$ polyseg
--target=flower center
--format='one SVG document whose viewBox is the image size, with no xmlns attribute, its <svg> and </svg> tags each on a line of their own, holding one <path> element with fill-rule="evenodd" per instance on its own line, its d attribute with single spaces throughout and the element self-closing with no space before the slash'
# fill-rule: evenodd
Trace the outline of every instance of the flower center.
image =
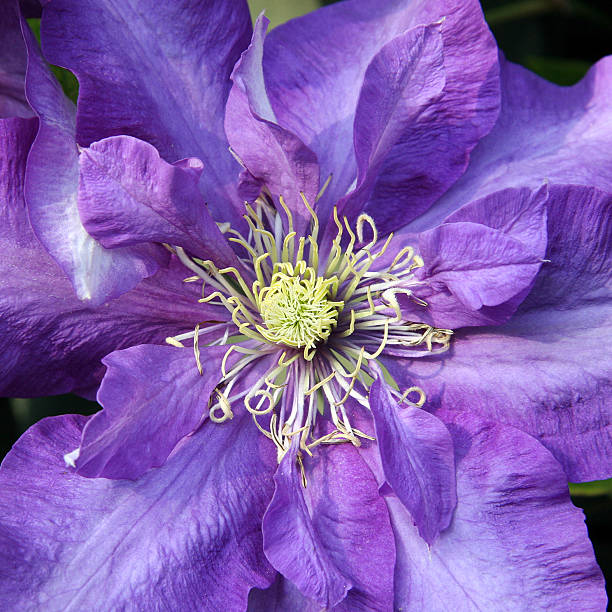
<svg viewBox="0 0 612 612">
<path fill-rule="evenodd" d="M 270 285 L 264 288 L 260 294 L 260 312 L 267 330 L 259 325 L 258 329 L 263 337 L 270 342 L 281 344 L 296 348 L 314 348 L 316 344 L 327 339 L 337 323 L 338 315 L 344 304 L 342 301 L 332 301 L 329 294 L 332 287 L 337 285 L 337 277 L 326 279 L 319 277 L 314 269 L 306 266 L 306 262 L 300 260 L 295 267 L 289 262 L 281 264 L 272 277 Z"/>
<path fill-rule="evenodd" d="M 209 418 L 218 424 L 233 417 L 233 408 L 241 402 L 253 417 L 255 426 L 277 446 L 279 461 L 294 442 L 308 455 L 316 445 L 349 442 L 357 446 L 366 435 L 351 425 L 350 414 L 357 404 L 369 409 L 368 392 L 373 380 L 384 371 L 377 359 L 385 351 L 396 357 L 417 357 L 448 350 L 452 331 L 404 319 L 397 296 L 428 306 L 414 294 L 421 282 L 413 274 L 424 263 L 411 246 L 396 249 L 395 257 L 387 256 L 393 235 L 379 242 L 376 226 L 369 216 L 361 214 L 353 227 L 334 210 L 335 238 L 319 254 L 319 219 L 303 195 L 302 199 L 312 218 L 309 235 L 299 237 L 293 227 L 292 214 L 281 199 L 285 219 L 264 194 L 247 211 L 248 236 L 226 227 L 229 240 L 241 246 L 240 268 L 217 269 L 213 262 L 190 257 L 181 248 L 174 249 L 181 262 L 195 274 L 184 281 L 202 283 L 202 302 L 226 307 L 232 319 L 166 339 L 171 344 L 181 346 L 184 340 L 193 340 L 195 360 L 201 375 L 200 336 L 209 344 L 228 346 L 221 366 L 222 377 L 210 401 Z M 401 391 L 397 385 L 391 389 L 398 401 L 420 406 L 426 401 L 423 391 L 415 386 Z M 369 227 L 370 240 L 363 237 Z"/>
</svg>

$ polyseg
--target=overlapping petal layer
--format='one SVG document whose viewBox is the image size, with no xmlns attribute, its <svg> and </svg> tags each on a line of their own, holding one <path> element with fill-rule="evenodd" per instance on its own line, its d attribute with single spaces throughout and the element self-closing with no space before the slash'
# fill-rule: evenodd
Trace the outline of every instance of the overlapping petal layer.
<svg viewBox="0 0 612 612">
<path fill-rule="evenodd" d="M 25 434 L 3 463 L 0 481 L 0 604 L 3 609 L 98 609 L 102 601 L 105 608 L 120 609 L 245 610 L 249 588 L 266 588 L 273 580 L 275 573 L 263 555 L 260 524 L 273 490 L 272 476 L 277 464 L 274 450 L 262 436 L 252 436 L 251 418 L 237 418 L 221 427 L 207 425 L 179 446 L 164 466 L 150 471 L 136 482 L 84 478 L 66 469 L 61 456 L 78 445 L 85 418 L 67 416 L 41 421 Z"/>
<path fill-rule="evenodd" d="M 384 501 L 378 494 L 378 487 L 371 472 L 356 450 L 348 445 L 324 447 L 313 457 L 304 459 L 307 487 L 303 486 L 296 459 L 297 445 L 294 444 L 281 463 L 275 476 L 275 492 L 263 520 L 264 547 L 267 557 L 275 568 L 297 585 L 303 595 L 318 602 L 319 606 L 333 607 L 342 602 L 341 610 L 369 609 L 384 610 L 391 607 L 394 558 L 393 538 Z"/>
<path fill-rule="evenodd" d="M 3 256 L 0 260 L 0 388 L 3 395 L 16 396 L 32 396 L 66 392 L 77 389 L 85 390 L 98 383 L 103 370 L 100 359 L 113 350 L 143 342 L 159 342 L 169 335 L 188 330 L 204 319 L 218 320 L 226 310 L 209 305 L 197 305 L 198 290 L 181 282 L 185 275 L 185 269 L 173 262 L 168 269 L 145 281 L 137 289 L 95 310 L 77 298 L 69 281 L 32 232 L 23 198 L 23 187 L 27 153 L 36 133 L 36 119 L 15 119 L 0 120 L 0 162 L 4 171 L 0 174 L 0 216 L 3 230 L 0 239 Z"/>
<path fill-rule="evenodd" d="M 396 538 L 398 560 L 395 576 L 395 610 L 444 612 L 450 609 L 465 612 L 480 610 L 582 610 L 594 612 L 605 609 L 606 601 L 603 577 L 596 563 L 581 512 L 571 504 L 564 473 L 552 456 L 533 438 L 511 427 L 489 424 L 466 412 L 461 412 L 447 419 L 456 449 L 458 503 L 451 526 L 430 547 L 419 537 L 406 511 L 396 498 L 387 498 Z"/>
<path fill-rule="evenodd" d="M 408 3 L 398 0 L 382 3 L 377 0 L 351 1 L 339 3 L 291 21 L 273 30 L 267 40 L 264 58 L 264 72 L 272 106 L 280 123 L 301 138 L 318 156 L 323 181 L 332 173 L 332 182 L 319 203 L 320 216 L 324 221 L 330 218 L 331 207 L 348 191 L 356 176 L 357 165 L 353 149 L 353 125 L 360 91 L 368 65 L 384 45 L 413 27 L 441 21 L 446 87 L 440 99 L 428 108 L 427 117 L 421 118 L 429 135 L 437 143 L 440 171 L 437 188 L 444 184 L 447 189 L 465 169 L 470 151 L 491 128 L 499 110 L 497 51 L 491 35 L 484 21 L 479 3 L 475 1 L 417 1 Z M 390 202 L 384 184 L 394 178 L 400 190 L 402 181 L 411 180 L 411 189 L 401 193 L 409 197 L 416 184 L 414 174 L 398 175 L 398 158 L 404 158 L 401 144 L 404 135 L 397 132 L 399 146 L 391 149 L 379 178 L 380 190 L 375 192 L 371 205 L 371 212 L 383 211 Z M 441 191 L 428 188 L 426 179 L 421 185 L 431 204 Z M 405 222 L 410 215 L 405 209 L 401 211 Z M 389 85 L 379 80 L 378 86 Z"/>
<path fill-rule="evenodd" d="M 79 175 L 78 150 L 75 138 L 75 110 L 73 105 L 64 95 L 59 84 L 44 63 L 32 32 L 25 24 L 23 30 L 28 50 L 28 63 L 26 89 L 28 100 L 39 117 L 39 130 L 30 152 L 26 176 L 25 193 L 30 221 L 37 236 L 71 281 L 79 298 L 96 306 L 133 288 L 142 279 L 152 275 L 168 258 L 155 247 L 141 245 L 109 251 L 105 249 L 85 231 L 79 217 L 77 207 L 77 192 Z"/>
<path fill-rule="evenodd" d="M 319 188 L 319 166 L 315 155 L 295 134 L 278 124 L 266 92 L 262 64 L 264 37 L 269 21 L 261 14 L 256 23 L 251 45 L 243 54 L 232 74 L 233 85 L 226 108 L 225 125 L 230 143 L 250 173 L 261 185 L 266 185 L 272 194 L 283 197 L 295 216 L 296 229 L 303 232 L 311 218 L 300 196 L 301 191 L 310 203 L 314 204 Z"/>
<path fill-rule="evenodd" d="M 612 133 L 612 108 L 609 102 L 612 95 L 612 57 L 607 57 L 595 64 L 582 81 L 571 87 L 561 87 L 546 81 L 525 69 L 502 59 L 501 66 L 502 109 L 495 127 L 473 152 L 468 171 L 438 203 L 412 224 L 412 231 L 433 227 L 461 205 L 507 187 L 537 187 L 546 181 L 559 184 L 579 184 L 596 187 L 608 192 L 612 191 L 612 153 L 609 144 Z"/>
<path fill-rule="evenodd" d="M 401 408 L 391 395 L 380 377 L 373 384 L 370 391 L 370 407 L 374 417 L 376 436 L 385 479 L 410 513 L 423 539 L 430 545 L 450 523 L 456 503 L 455 470 L 452 439 L 443 423 L 434 416 L 418 408 L 408 406 Z"/>
<path fill-rule="evenodd" d="M 163 465 L 170 453 L 181 439 L 194 431 L 208 416 L 208 405 L 210 396 L 221 377 L 221 362 L 227 349 L 223 347 L 202 347 L 201 354 L 202 373 L 198 373 L 192 349 L 166 346 L 140 345 L 108 355 L 102 362 L 108 367 L 96 398 L 103 408 L 85 426 L 76 462 L 77 472 L 84 476 L 93 477 L 137 479 L 151 468 Z M 150 377 L 152 372 L 157 372 L 155 378 Z"/>
<path fill-rule="evenodd" d="M 399 295 L 398 300 L 407 319 L 423 321 L 438 327 L 456 329 L 466 326 L 499 324 L 507 321 L 531 289 L 546 252 L 547 237 L 546 220 L 546 205 L 549 195 L 549 188 L 545 185 L 539 189 L 509 188 L 465 205 L 435 228 L 419 233 L 412 233 L 409 226 L 398 232 L 395 238 L 399 246 L 412 245 L 422 257 L 425 265 L 415 272 L 423 284 L 413 289 L 416 295 L 427 302 L 427 308 L 407 296 Z M 387 265 L 394 252 L 383 259 Z"/>
<path fill-rule="evenodd" d="M 549 244 L 546 258 L 551 262 L 544 265 L 528 298 L 508 324 L 501 326 L 457 333 L 452 349 L 444 358 L 404 361 L 384 360 L 400 384 L 419 384 L 427 392 L 429 408 L 440 406 L 472 411 L 500 422 L 511 424 L 535 436 L 550 450 L 566 469 L 569 479 L 579 481 L 609 477 L 612 470 L 612 423 L 609 403 L 612 374 L 606 338 L 612 333 L 610 243 L 612 233 L 611 196 L 592 188 L 570 186 L 552 188 L 547 207 Z"/>
<path fill-rule="evenodd" d="M 186 248 L 204 258 L 213 258 L 220 267 L 236 265 L 237 259 L 208 212 L 203 198 L 197 186 L 202 170 L 201 161 L 193 158 L 170 164 L 161 159 L 153 146 L 131 137 L 117 136 L 96 143 L 82 151 L 79 160 L 79 213 L 86 230 L 105 247 L 110 248 L 151 242 L 166 243 Z"/>
<path fill-rule="evenodd" d="M 230 74 L 243 49 L 247 47 L 251 33 L 250 15 L 245 0 L 217 0 L 203 3 L 198 0 L 159 3 L 155 0 L 115 2 L 61 0 L 50 3 L 44 9 L 42 23 L 43 49 L 50 62 L 71 69 L 79 79 L 80 93 L 77 117 L 77 140 L 82 147 L 106 137 L 123 134 L 137 137 L 154 145 L 168 162 L 194 156 L 203 160 L 202 190 L 214 217 L 221 221 L 240 219 L 235 187 L 239 167 L 229 154 L 223 128 L 224 107 L 230 87 Z"/>
<path fill-rule="evenodd" d="M 340 205 L 341 213 L 353 219 L 366 208 L 376 221 L 377 227 L 385 233 L 398 225 L 398 208 L 414 217 L 429 206 L 431 197 L 441 188 L 434 183 L 448 181 L 448 170 L 440 168 L 439 145 L 434 123 L 439 118 L 429 109 L 442 95 L 446 81 L 441 23 L 413 28 L 391 40 L 374 56 L 366 71 L 355 113 L 354 137 L 357 166 L 356 188 Z M 372 204 L 369 208 L 364 205 L 371 200 Z"/>
</svg>

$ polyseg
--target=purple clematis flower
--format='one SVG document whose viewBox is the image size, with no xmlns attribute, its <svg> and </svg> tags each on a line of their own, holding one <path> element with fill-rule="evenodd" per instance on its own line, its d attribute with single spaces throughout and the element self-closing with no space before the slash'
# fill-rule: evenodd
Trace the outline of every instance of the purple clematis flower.
<svg viewBox="0 0 612 612">
<path fill-rule="evenodd" d="M 89 419 L 71 415 L 44 420 L 26 432 L 0 469 L 0 600 L 4 609 L 248 610 L 604 610 L 606 597 L 581 514 L 570 502 L 566 482 L 611 476 L 610 369 L 604 338 L 610 327 L 610 257 L 612 61 L 604 59 L 574 88 L 558 88 L 501 59 L 476 0 L 348 0 L 266 32 L 268 20 L 260 16 L 253 29 L 243 1 L 51 0 L 43 3 L 42 50 L 48 61 L 72 69 L 81 83 L 77 109 L 63 97 L 15 3 L 3 8 L 0 59 L 2 266 L 0 301 L 2 391 L 7 394 L 96 393 L 103 410 Z"/>
</svg>

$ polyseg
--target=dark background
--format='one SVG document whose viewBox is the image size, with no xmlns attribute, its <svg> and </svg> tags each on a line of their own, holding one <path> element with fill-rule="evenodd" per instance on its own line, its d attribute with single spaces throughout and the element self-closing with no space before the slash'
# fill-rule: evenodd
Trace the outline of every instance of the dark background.
<svg viewBox="0 0 612 612">
<path fill-rule="evenodd" d="M 509 59 L 527 67 L 548 79 L 562 85 L 570 85 L 579 80 L 593 63 L 605 55 L 612 54 L 612 0 L 482 0 L 485 15 L 500 47 Z M 72 395 L 65 395 L 49 398 L 23 399 L 0 399 L 0 457 L 4 456 L 16 439 L 36 421 L 47 416 L 75 412 L 90 414 L 98 409 L 97 404 Z M 570 486 L 574 503 L 584 509 L 590 534 L 598 561 L 606 576 L 612 578 L 612 544 L 609 534 L 609 517 L 612 512 L 612 481 Z M 269 0 L 269 14 L 274 24 L 312 8 L 314 1 Z M 76 99 L 77 85 L 71 74 L 57 72 L 68 95 Z M 254 14 L 267 5 L 265 0 L 252 0 L 251 4 Z M 36 31 L 38 23 L 31 19 L 32 28 Z M 321 4 L 331 4 L 333 0 L 321 0 Z M 609 583 L 608 594 L 612 592 Z"/>
</svg>

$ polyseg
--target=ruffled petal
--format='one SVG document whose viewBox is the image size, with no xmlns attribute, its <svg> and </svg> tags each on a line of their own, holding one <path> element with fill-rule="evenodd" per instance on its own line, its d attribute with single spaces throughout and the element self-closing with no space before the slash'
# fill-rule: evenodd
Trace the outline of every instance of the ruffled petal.
<svg viewBox="0 0 612 612">
<path fill-rule="evenodd" d="M 305 597 L 293 583 L 282 576 L 282 574 L 277 574 L 275 581 L 269 588 L 264 590 L 254 589 L 250 592 L 247 612 L 285 612 L 289 610 L 293 612 L 320 612 L 321 606 L 316 602 L 311 599 Z"/>
<path fill-rule="evenodd" d="M 239 61 L 232 74 L 233 85 L 226 109 L 225 128 L 231 145 L 253 177 L 267 186 L 273 196 L 282 196 L 294 215 L 295 226 L 298 231 L 303 231 L 311 217 L 300 196 L 301 191 L 313 205 L 319 188 L 319 168 L 315 154 L 294 134 L 278 124 L 267 95 L 264 81 L 262 63 L 264 36 L 270 20 L 261 15 L 256 22 L 252 42 Z"/>
<path fill-rule="evenodd" d="M 275 477 L 275 493 L 264 517 L 263 526 L 265 552 L 272 565 L 287 578 L 296 584 L 304 596 L 327 608 L 343 603 L 346 610 L 376 609 L 386 610 L 391 608 L 393 587 L 392 579 L 394 560 L 393 538 L 390 528 L 384 502 L 379 495 L 375 479 L 355 449 L 349 445 L 319 447 L 314 457 L 304 459 L 307 487 L 303 486 L 297 462 L 297 444 L 294 444 L 282 460 Z"/>
<path fill-rule="evenodd" d="M 531 289 L 546 252 L 547 237 L 546 222 L 546 202 L 549 196 L 548 186 L 544 186 L 538 190 L 512 188 L 501 191 L 466 205 L 436 228 L 417 234 L 409 233 L 405 227 L 394 239 L 397 243 L 396 249 L 405 244 L 416 246 L 425 263 L 415 274 L 424 284 L 415 289 L 416 296 L 428 303 L 425 308 L 408 297 L 399 294 L 398 299 L 406 320 L 418 320 L 438 327 L 456 329 L 467 326 L 501 324 L 508 320 Z"/>
<path fill-rule="evenodd" d="M 181 282 L 188 271 L 173 259 L 170 266 L 122 297 L 96 309 L 78 300 L 69 281 L 36 238 L 30 226 L 23 196 L 24 175 L 27 155 L 36 133 L 37 119 L 0 119 L 0 223 L 0 248 L 3 254 L 0 265 L 0 395 L 19 397 L 63 393 L 73 390 L 84 390 L 97 384 L 103 372 L 100 358 L 116 349 L 146 342 L 163 342 L 164 337 L 187 331 L 203 320 L 226 321 L 226 308 L 197 303 L 201 294 L 198 287 Z"/>
<path fill-rule="evenodd" d="M 27 63 L 27 57 L 25 45 L 21 31 L 17 0 L 6 0 L 0 9 L 0 118 L 16 117 L 27 118 L 33 117 L 34 113 L 27 102 L 25 95 L 25 78 Z"/>
<path fill-rule="evenodd" d="M 128 136 L 116 136 L 93 144 L 82 152 L 79 159 L 80 173 L 78 206 L 81 219 L 89 234 L 107 248 L 112 248 L 150 242 L 168 243 L 186 248 L 203 258 L 213 260 L 220 267 L 235 265 L 238 260 L 208 212 L 198 186 L 203 163 L 194 158 L 175 164 L 165 162 L 152 145 Z"/>
<path fill-rule="evenodd" d="M 459 332 L 451 342 L 451 351 L 442 358 L 425 358 L 409 362 L 389 359 L 384 362 L 401 386 L 417 384 L 428 394 L 427 406 L 434 410 L 439 406 L 473 411 L 496 421 L 513 425 L 539 439 L 561 463 L 572 481 L 595 480 L 612 476 L 612 421 L 610 405 L 612 394 L 612 367 L 606 340 L 612 333 L 612 279 L 611 275 L 612 197 L 595 189 L 574 186 L 552 189 L 548 204 L 549 263 L 544 264 L 532 291 L 511 321 L 502 327 Z"/>
<path fill-rule="evenodd" d="M 479 3 L 474 0 L 419 0 L 407 3 L 403 0 L 384 2 L 377 0 L 353 0 L 335 4 L 286 23 L 274 29 L 267 38 L 264 59 L 264 72 L 272 106 L 280 123 L 293 132 L 316 154 L 320 164 L 322 181 L 333 174 L 332 181 L 318 205 L 319 215 L 324 222 L 331 218 L 331 207 L 348 191 L 356 176 L 356 161 L 353 148 L 353 126 L 358 98 L 366 70 L 372 59 L 384 45 L 410 28 L 443 20 L 442 29 L 447 87 L 439 102 L 430 107 L 431 115 L 438 115 L 439 123 L 432 136 L 445 143 L 446 157 L 457 160 L 456 169 L 465 168 L 469 152 L 492 127 L 499 111 L 499 94 L 497 48 L 483 17 Z M 459 118 L 454 114 L 460 108 Z"/>
<path fill-rule="evenodd" d="M 436 417 L 420 409 L 409 406 L 399 407 L 387 390 L 383 381 L 379 377 L 373 384 L 370 391 L 370 405 L 374 418 L 377 441 L 386 480 L 409 511 L 420 534 L 427 543 L 431 544 L 450 523 L 457 500 L 455 485 L 455 470 L 452 439 L 444 424 Z"/>
<path fill-rule="evenodd" d="M 605 191 L 612 191 L 612 150 L 609 144 L 612 137 L 612 57 L 607 57 L 595 64 L 581 82 L 571 87 L 561 87 L 546 81 L 525 69 L 506 61 L 501 62 L 502 109 L 495 127 L 473 152 L 468 170 L 451 190 L 414 225 L 415 230 L 434 226 L 463 203 L 508 187 L 537 187 L 545 181 L 593 186 Z"/>
<path fill-rule="evenodd" d="M 228 0 L 169 2 L 127 0 L 117 3 L 110 0 L 61 0 L 50 3 L 43 11 L 41 34 L 45 56 L 53 63 L 70 69 L 78 77 L 80 85 L 77 121 L 77 141 L 82 147 L 109 136 L 127 134 L 149 142 L 170 162 L 189 157 L 198 157 L 206 165 L 200 183 L 214 218 L 226 222 L 229 216 L 241 219 L 240 201 L 236 201 L 235 184 L 239 167 L 229 153 L 223 126 L 224 109 L 230 86 L 230 73 L 240 54 L 248 45 L 251 33 L 251 19 L 245 0 Z"/>
<path fill-rule="evenodd" d="M 387 498 L 395 532 L 398 554 L 395 578 L 395 609 L 433 612 L 487 610 L 542 610 L 599 612 L 607 607 L 604 580 L 596 563 L 582 515 L 571 503 L 563 470 L 550 454 L 533 438 L 511 427 L 484 423 L 479 417 L 463 412 L 448 421 L 457 451 L 457 482 L 458 502 L 451 526 L 429 547 L 418 535 L 409 515 L 396 498 Z"/>
<path fill-rule="evenodd" d="M 208 417 L 208 403 L 210 395 L 222 376 L 221 363 L 227 347 L 203 347 L 200 351 L 201 375 L 196 367 L 193 349 L 150 345 L 140 345 L 125 350 L 114 352 L 103 359 L 107 371 L 96 398 L 104 409 L 91 418 L 85 427 L 75 464 L 79 474 L 88 477 L 121 478 L 136 479 L 151 468 L 162 465 L 181 438 L 191 433 Z"/>
<path fill-rule="evenodd" d="M 531 284 L 541 265 L 541 260 L 537 255 L 524 248 L 522 243 L 504 236 L 501 232 L 478 224 L 460 222 L 452 224 L 445 224 L 421 236 L 419 244 L 421 253 L 428 262 L 428 280 L 433 286 L 440 285 L 453 294 L 462 305 L 473 311 L 477 311 L 484 306 L 497 306 L 506 302 Z"/>
<path fill-rule="evenodd" d="M 85 478 L 66 470 L 62 455 L 77 446 L 85 418 L 66 416 L 41 421 L 25 434 L 4 461 L 0 474 L 0 602 L 2 609 L 89 610 L 106 609 L 178 609 L 244 610 L 251 587 L 265 588 L 274 580 L 274 571 L 264 557 L 260 524 L 273 490 L 272 476 L 276 465 L 274 446 L 262 436 L 254 435 L 252 420 L 246 416 L 220 425 L 209 423 L 182 443 L 163 467 L 151 471 L 135 482 Z"/>
<path fill-rule="evenodd" d="M 439 146 L 434 127 L 428 124 L 432 118 L 427 108 L 441 95 L 445 85 L 445 78 L 441 24 L 433 25 L 413 28 L 390 41 L 374 57 L 366 70 L 355 114 L 354 138 L 357 163 L 357 187 L 340 205 L 341 214 L 353 219 L 359 214 L 376 189 L 372 205 L 367 209 L 381 233 L 389 233 L 398 223 L 405 224 L 408 216 L 418 216 L 440 192 L 440 181 L 452 179 L 452 172 L 441 168 Z M 402 158 L 401 169 L 397 165 L 398 157 Z"/>
<path fill-rule="evenodd" d="M 87 234 L 80 221 L 77 208 L 78 166 L 78 150 L 74 137 L 74 106 L 65 97 L 59 85 L 43 61 L 37 44 L 29 28 L 25 24 L 23 30 L 28 50 L 28 63 L 26 91 L 30 103 L 38 115 L 40 123 L 39 131 L 28 158 L 25 192 L 30 221 L 37 236 L 71 281 L 79 298 L 95 306 L 129 291 L 144 278 L 153 274 L 167 259 L 166 255 L 156 247 L 145 245 L 108 251 Z"/>
<path fill-rule="evenodd" d="M 0 174 L 0 221 L 2 228 L 0 235 L 0 242 L 5 242 L 2 254 L 7 253 L 5 249 L 11 245 L 13 250 L 28 247 L 40 250 L 42 258 L 46 255 L 33 233 L 29 222 L 23 196 L 24 179 L 27 157 L 29 151 L 36 134 L 37 126 L 37 119 L 13 118 L 0 119 L 0 166 L 2 170 Z M 4 273 L 1 278 L 5 280 Z"/>
</svg>

